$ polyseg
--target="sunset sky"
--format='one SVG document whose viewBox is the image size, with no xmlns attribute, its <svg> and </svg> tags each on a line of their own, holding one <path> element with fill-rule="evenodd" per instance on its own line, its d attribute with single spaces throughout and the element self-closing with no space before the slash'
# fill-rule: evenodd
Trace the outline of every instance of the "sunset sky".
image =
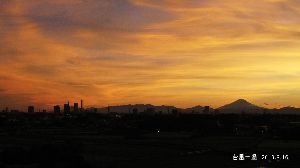
<svg viewBox="0 0 300 168">
<path fill-rule="evenodd" d="M 175 105 L 179 107 L 188 107 L 198 105 L 209 105 L 213 107 L 217 107 L 240 98 L 246 99 L 255 104 L 267 107 L 295 106 L 300 108 L 300 0 L 133 0 L 0 0 L 0 107 L 23 108 L 29 105 L 35 105 L 42 108 L 51 107 L 56 104 L 62 104 L 69 100 L 78 102 L 82 98 L 87 106 L 102 106 L 124 104 L 148 103 L 158 105 Z"/>
</svg>

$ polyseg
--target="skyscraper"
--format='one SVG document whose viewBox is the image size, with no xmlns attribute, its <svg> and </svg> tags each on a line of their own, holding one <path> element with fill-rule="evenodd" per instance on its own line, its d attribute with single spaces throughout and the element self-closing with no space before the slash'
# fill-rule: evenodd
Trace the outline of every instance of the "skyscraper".
<svg viewBox="0 0 300 168">
<path fill-rule="evenodd" d="M 61 106 L 58 105 L 54 106 L 54 112 L 55 114 L 59 114 L 60 112 L 60 107 Z"/>
<path fill-rule="evenodd" d="M 78 103 L 74 103 L 74 112 L 79 112 L 79 110 Z"/>
<path fill-rule="evenodd" d="M 28 106 L 28 113 L 34 113 L 34 106 Z"/>
<path fill-rule="evenodd" d="M 70 107 L 69 102 L 68 104 L 64 104 L 64 114 L 70 114 Z"/>
</svg>

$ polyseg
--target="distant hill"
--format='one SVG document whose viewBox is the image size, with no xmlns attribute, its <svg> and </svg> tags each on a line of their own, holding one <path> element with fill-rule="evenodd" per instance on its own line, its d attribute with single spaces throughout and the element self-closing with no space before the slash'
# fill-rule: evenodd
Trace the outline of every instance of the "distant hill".
<svg viewBox="0 0 300 168">
<path fill-rule="evenodd" d="M 181 109 L 181 112 L 184 113 L 200 114 L 205 113 L 204 110 L 205 110 L 205 106 L 203 106 L 197 105 L 199 106 L 195 106 L 190 108 Z M 209 107 L 209 112 L 213 112 L 214 110 L 213 108 Z"/>
<path fill-rule="evenodd" d="M 164 105 L 160 106 L 156 106 L 149 104 L 137 104 L 133 105 L 129 104 L 129 105 L 109 106 L 109 110 L 110 112 L 123 113 L 132 113 L 135 111 L 139 113 L 144 112 L 151 111 L 165 113 L 171 113 L 172 110 L 177 108 L 173 106 L 166 106 Z M 108 111 L 107 107 L 103 107 L 105 108 L 99 108 L 98 111 L 101 112 L 106 112 Z"/>
<path fill-rule="evenodd" d="M 142 112 L 150 113 L 154 113 L 171 114 L 174 109 L 183 114 L 204 114 L 205 112 L 204 113 L 205 106 L 196 106 L 188 108 L 178 108 L 174 106 L 164 106 L 166 105 L 157 106 L 149 104 L 128 104 L 130 105 L 109 106 L 109 110 L 108 107 L 97 108 L 97 112 L 102 113 L 112 112 L 119 113 L 144 113 Z M 242 112 L 250 114 L 260 114 L 264 113 L 277 114 L 300 114 L 300 108 L 290 107 L 285 107 L 278 109 L 269 109 L 255 105 L 249 102 L 244 99 L 239 99 L 235 101 L 226 105 L 220 107 L 216 109 L 214 109 L 210 107 L 208 113 L 214 114 L 213 113 L 217 110 L 221 113 L 242 113 Z M 92 108 L 87 109 L 87 111 L 94 111 L 94 107 L 90 107 Z"/>
<path fill-rule="evenodd" d="M 239 112 L 248 112 L 259 113 L 263 112 L 264 108 L 250 103 L 247 101 L 243 99 L 239 99 L 231 103 L 218 108 L 221 112 L 230 112 L 234 113 Z"/>
<path fill-rule="evenodd" d="M 300 108 L 298 108 L 287 106 L 289 107 L 283 107 L 279 109 L 270 109 L 269 111 L 272 113 L 277 114 L 275 113 L 282 114 L 300 114 Z"/>
<path fill-rule="evenodd" d="M 186 113 L 202 113 L 204 108 L 203 106 L 197 105 L 199 106 L 195 106 L 190 108 L 183 109 L 182 111 Z"/>
<path fill-rule="evenodd" d="M 172 110 L 176 109 L 177 110 L 181 113 L 195 113 L 199 114 L 204 113 L 203 111 L 205 108 L 205 106 L 196 106 L 189 108 L 178 108 L 174 106 L 167 106 L 165 105 L 157 106 L 149 104 L 137 104 L 133 105 L 129 104 L 130 105 L 109 106 L 109 110 L 110 112 L 123 113 L 132 113 L 135 111 L 139 113 L 144 112 L 151 111 L 159 113 L 168 114 L 172 113 Z M 102 107 L 104 108 L 98 108 L 98 112 L 100 112 L 104 113 L 108 112 L 108 108 L 106 107 Z M 213 111 L 212 107 L 208 109 L 211 111 Z"/>
</svg>

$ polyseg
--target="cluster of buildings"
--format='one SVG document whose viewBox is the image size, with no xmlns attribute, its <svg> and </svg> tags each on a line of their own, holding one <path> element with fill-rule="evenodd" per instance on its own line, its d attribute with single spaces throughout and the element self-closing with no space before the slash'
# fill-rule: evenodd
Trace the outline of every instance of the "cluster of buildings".
<svg viewBox="0 0 300 168">
<path fill-rule="evenodd" d="M 80 103 L 80 108 L 78 103 L 75 102 L 72 107 L 69 102 L 63 105 L 63 109 L 60 105 L 57 105 L 53 106 L 53 111 L 55 114 L 59 114 L 63 112 L 64 114 L 68 114 L 82 112 L 87 112 L 98 113 L 96 112 L 105 113 L 131 113 L 135 114 L 139 113 L 148 114 L 171 114 L 176 115 L 180 113 L 203 114 L 208 114 L 213 110 L 208 106 L 198 106 L 190 108 L 184 109 L 177 108 L 174 106 L 156 106 L 149 104 L 124 105 L 116 106 L 111 106 L 100 108 L 96 108 L 92 107 L 85 109 L 83 107 L 83 100 L 81 100 Z M 35 110 L 34 106 L 28 106 L 28 113 L 33 113 L 36 111 Z M 43 110 L 43 112 L 47 112 L 45 111 Z"/>
<path fill-rule="evenodd" d="M 75 102 L 73 106 L 70 105 L 69 100 L 67 104 L 64 104 L 63 109 L 61 109 L 60 105 L 57 105 L 53 106 L 53 112 L 56 114 L 60 114 L 62 112 L 65 114 L 70 114 L 72 112 L 76 113 L 79 112 L 83 112 L 84 108 L 83 110 L 83 100 L 80 101 L 80 106 L 79 108 L 79 103 Z M 34 113 L 35 111 L 35 110 L 34 106 L 28 106 L 28 113 Z M 43 110 L 43 112 L 46 112 L 46 110 Z"/>
</svg>

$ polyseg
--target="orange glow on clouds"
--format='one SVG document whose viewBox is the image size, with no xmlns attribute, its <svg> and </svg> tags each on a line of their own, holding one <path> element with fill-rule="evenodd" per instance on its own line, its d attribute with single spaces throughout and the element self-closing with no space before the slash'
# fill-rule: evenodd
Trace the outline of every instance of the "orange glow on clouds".
<svg viewBox="0 0 300 168">
<path fill-rule="evenodd" d="M 45 107 L 63 103 L 68 100 L 73 101 L 84 99 L 86 104 L 90 106 L 100 106 L 134 103 L 168 104 L 183 107 L 198 105 L 209 105 L 216 107 L 239 98 L 245 98 L 259 105 L 266 103 L 273 107 L 293 105 L 300 106 L 300 70 L 299 66 L 300 58 L 300 2 L 293 0 L 264 0 L 260 1 L 216 0 L 184 0 L 180 1 L 168 0 L 123 0 L 119 1 L 113 0 L 104 1 L 92 0 L 78 1 L 70 0 L 37 1 L 31 0 L 5 0 L 0 2 L 0 108 L 9 107 L 22 108 L 30 104 Z"/>
</svg>

